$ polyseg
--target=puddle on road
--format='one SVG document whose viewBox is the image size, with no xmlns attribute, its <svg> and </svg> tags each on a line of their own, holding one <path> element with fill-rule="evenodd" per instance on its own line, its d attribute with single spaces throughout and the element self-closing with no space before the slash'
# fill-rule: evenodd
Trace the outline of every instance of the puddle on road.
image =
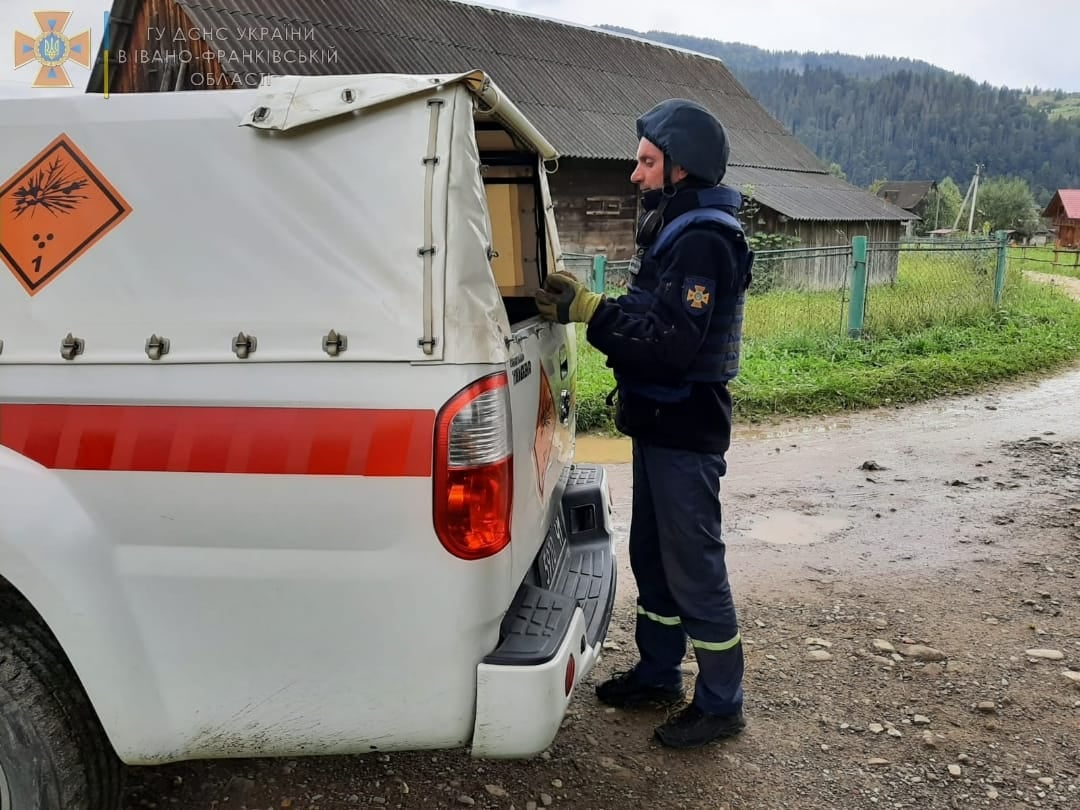
<svg viewBox="0 0 1080 810">
<path fill-rule="evenodd" d="M 851 521 L 845 512 L 828 512 L 817 515 L 806 514 L 788 510 L 773 510 L 755 518 L 749 528 L 737 532 L 741 537 L 770 544 L 791 545 L 806 545 L 826 540 L 832 535 L 850 527 Z"/>
<path fill-rule="evenodd" d="M 833 421 L 831 422 L 815 422 L 811 424 L 795 424 L 789 423 L 783 426 L 765 427 L 735 428 L 732 437 L 734 442 L 743 441 L 771 440 L 794 437 L 802 435 L 828 433 L 840 430 L 849 430 L 853 425 L 848 421 Z"/>
</svg>

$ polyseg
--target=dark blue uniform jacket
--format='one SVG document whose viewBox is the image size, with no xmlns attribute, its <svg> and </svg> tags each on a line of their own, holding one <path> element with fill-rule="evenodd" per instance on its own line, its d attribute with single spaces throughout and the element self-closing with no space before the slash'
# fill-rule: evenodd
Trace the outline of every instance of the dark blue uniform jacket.
<svg viewBox="0 0 1080 810">
<path fill-rule="evenodd" d="M 606 355 L 619 387 L 615 421 L 620 430 L 645 444 L 710 453 L 725 453 L 730 445 L 732 403 L 727 383 L 737 373 L 744 292 L 749 283 L 752 256 L 742 235 L 710 224 L 695 224 L 683 232 L 657 258 L 647 250 L 640 254 L 641 266 L 626 296 L 604 299 L 586 329 L 589 342 Z M 697 188 L 683 188 L 669 202 L 664 213 L 666 223 L 699 206 Z"/>
</svg>

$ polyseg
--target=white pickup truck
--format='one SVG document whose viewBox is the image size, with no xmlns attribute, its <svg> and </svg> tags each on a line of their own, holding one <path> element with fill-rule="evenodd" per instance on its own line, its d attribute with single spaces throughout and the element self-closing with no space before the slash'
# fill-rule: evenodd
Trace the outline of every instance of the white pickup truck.
<svg viewBox="0 0 1080 810">
<path fill-rule="evenodd" d="M 225 757 L 288 756 L 465 747 L 476 757 L 529 757 L 550 746 L 577 686 L 596 664 L 610 620 L 615 587 L 609 496 L 603 468 L 574 464 L 576 346 L 573 329 L 539 319 L 531 295 L 561 257 L 546 175 L 558 165 L 555 149 L 483 73 L 275 78 L 251 90 L 19 99 L 0 101 L 0 802 L 2 810 L 101 810 L 116 806 L 123 767 Z"/>
</svg>

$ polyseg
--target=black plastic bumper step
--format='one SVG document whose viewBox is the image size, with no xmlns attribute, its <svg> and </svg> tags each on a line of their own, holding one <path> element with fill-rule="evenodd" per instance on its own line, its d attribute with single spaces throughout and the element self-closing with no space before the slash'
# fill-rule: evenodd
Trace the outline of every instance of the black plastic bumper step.
<svg viewBox="0 0 1080 810">
<path fill-rule="evenodd" d="M 560 482 L 562 507 L 539 555 L 533 577 L 522 584 L 502 623 L 500 645 L 483 662 L 491 664 L 529 666 L 543 663 L 553 658 L 564 641 L 576 607 L 581 606 L 586 620 L 588 645 L 595 645 L 605 636 L 613 610 L 617 576 L 611 538 L 611 523 L 604 496 L 606 489 L 606 472 L 601 466 L 577 465 L 567 471 Z"/>
</svg>

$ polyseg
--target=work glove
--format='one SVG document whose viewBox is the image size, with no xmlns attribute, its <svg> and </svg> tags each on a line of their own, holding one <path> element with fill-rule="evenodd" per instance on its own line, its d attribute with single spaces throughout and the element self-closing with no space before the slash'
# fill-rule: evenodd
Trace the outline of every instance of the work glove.
<svg viewBox="0 0 1080 810">
<path fill-rule="evenodd" d="M 535 292 L 535 300 L 541 316 L 549 320 L 553 320 L 563 324 L 574 322 L 588 323 L 603 299 L 602 295 L 589 291 L 585 285 L 568 273 L 556 272 L 546 278 L 543 287 Z"/>
</svg>

